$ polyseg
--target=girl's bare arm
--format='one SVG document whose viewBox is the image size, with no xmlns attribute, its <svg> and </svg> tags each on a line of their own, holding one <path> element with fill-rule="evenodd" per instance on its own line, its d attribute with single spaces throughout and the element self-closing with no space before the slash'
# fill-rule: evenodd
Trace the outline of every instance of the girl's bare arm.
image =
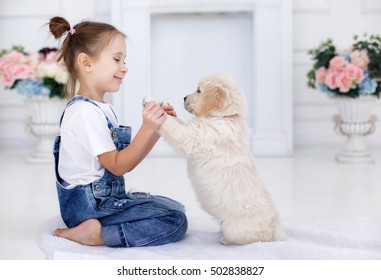
<svg viewBox="0 0 381 280">
<path fill-rule="evenodd" d="M 99 162 L 109 171 L 116 176 L 121 176 L 135 168 L 145 157 L 152 149 L 160 137 L 158 133 L 159 128 L 166 118 L 167 114 L 159 105 L 151 102 L 147 104 L 143 109 L 143 124 L 130 144 L 124 149 L 120 151 L 115 150 L 101 154 L 98 157 Z"/>
</svg>

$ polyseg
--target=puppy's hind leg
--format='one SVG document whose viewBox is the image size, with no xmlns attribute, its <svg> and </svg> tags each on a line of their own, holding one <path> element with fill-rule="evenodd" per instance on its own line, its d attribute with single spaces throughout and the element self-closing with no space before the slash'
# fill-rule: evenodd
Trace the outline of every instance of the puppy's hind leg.
<svg viewBox="0 0 381 280">
<path fill-rule="evenodd" d="M 272 240 L 275 241 L 283 241 L 287 239 L 287 235 L 282 225 L 279 220 L 278 218 L 274 227 L 273 233 L 273 237 Z"/>
<path fill-rule="evenodd" d="M 225 245 L 243 245 L 252 243 L 257 242 L 265 242 L 272 241 L 272 237 L 273 233 L 271 227 L 262 227 L 258 224 L 254 222 L 252 218 L 246 216 L 239 216 L 241 217 L 230 218 L 222 222 L 221 226 L 222 236 L 219 242 Z"/>
</svg>

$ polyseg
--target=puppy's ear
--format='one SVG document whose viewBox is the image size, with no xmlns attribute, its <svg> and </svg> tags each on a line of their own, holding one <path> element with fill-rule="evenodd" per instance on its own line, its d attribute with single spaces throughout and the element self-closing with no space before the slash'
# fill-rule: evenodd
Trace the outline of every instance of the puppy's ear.
<svg viewBox="0 0 381 280">
<path fill-rule="evenodd" d="M 203 116 L 210 115 L 211 112 L 220 110 L 223 106 L 226 95 L 225 89 L 220 85 L 216 85 L 209 87 L 205 88 L 203 95 L 202 93 L 202 98 L 200 101 L 198 108 L 195 112 L 196 117 L 197 116 Z"/>
</svg>

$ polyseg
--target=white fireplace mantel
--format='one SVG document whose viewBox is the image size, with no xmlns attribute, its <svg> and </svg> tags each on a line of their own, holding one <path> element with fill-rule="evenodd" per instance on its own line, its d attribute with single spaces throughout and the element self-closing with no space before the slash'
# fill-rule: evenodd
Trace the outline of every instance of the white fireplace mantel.
<svg viewBox="0 0 381 280">
<path fill-rule="evenodd" d="M 254 155 L 291 155 L 293 150 L 292 75 L 292 0 L 112 0 L 112 23 L 128 35 L 127 65 L 129 72 L 119 93 L 112 95 L 113 102 L 124 122 L 132 126 L 135 131 L 141 126 L 141 102 L 144 96 L 152 96 L 160 100 L 165 99 L 181 102 L 182 96 L 190 92 L 184 92 L 178 95 L 175 90 L 184 88 L 174 86 L 170 79 L 182 85 L 196 84 L 195 76 L 198 72 L 189 68 L 189 76 L 180 73 L 176 74 L 176 67 L 173 63 L 181 63 L 182 58 L 197 62 L 198 57 L 182 57 L 178 55 L 175 61 L 170 51 L 166 51 L 166 46 L 175 48 L 177 38 L 168 39 L 170 35 L 164 36 L 167 29 L 176 34 L 183 23 L 182 19 L 190 15 L 239 15 L 232 20 L 230 35 L 234 36 L 245 28 L 249 34 L 237 38 L 248 42 L 226 41 L 226 48 L 236 48 L 245 45 L 250 46 L 242 49 L 247 53 L 247 59 L 237 66 L 244 65 L 248 69 L 235 69 L 238 80 L 242 79 L 248 102 L 251 147 Z M 163 155 L 174 154 L 173 150 L 164 144 L 158 144 L 154 151 L 154 155 Z M 189 41 L 206 30 L 202 26 L 193 33 L 184 35 L 189 37 Z M 168 62 L 172 64 L 162 68 L 165 53 L 168 57 Z M 234 55 L 225 58 L 233 65 L 236 65 Z M 197 47 L 206 50 L 212 46 L 199 43 Z M 221 29 L 227 29 L 224 21 L 218 18 L 214 23 L 223 23 Z M 200 66 L 202 70 L 214 69 L 211 65 Z M 177 49 L 172 49 L 174 57 Z M 182 56 L 188 56 L 193 54 L 185 53 Z M 227 69 L 220 69 L 221 73 Z M 237 27 L 232 26 L 237 23 Z"/>
</svg>

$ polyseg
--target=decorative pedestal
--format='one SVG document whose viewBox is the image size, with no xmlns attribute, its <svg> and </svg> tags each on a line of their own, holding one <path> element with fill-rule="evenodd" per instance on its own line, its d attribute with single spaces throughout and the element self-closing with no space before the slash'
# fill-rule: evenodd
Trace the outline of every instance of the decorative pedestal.
<svg viewBox="0 0 381 280">
<path fill-rule="evenodd" d="M 28 159 L 27 162 L 33 164 L 53 163 L 54 159 L 52 154 L 54 138 L 59 132 L 59 123 L 61 115 L 68 100 L 58 98 L 36 97 L 26 101 L 30 114 L 27 125 L 27 130 L 33 135 L 39 138 L 39 141 L 32 154 Z"/>
<path fill-rule="evenodd" d="M 364 96 L 356 98 L 338 96 L 333 98 L 334 99 L 339 111 L 339 115 L 335 115 L 333 118 L 335 125 L 335 131 L 347 137 L 347 140 L 344 146 L 336 156 L 336 161 L 340 163 L 374 163 L 374 159 L 369 152 L 364 141 L 364 137 L 371 134 L 375 131 L 375 123 L 377 119 L 376 115 L 371 115 L 371 110 L 378 97 L 372 96 Z"/>
</svg>

